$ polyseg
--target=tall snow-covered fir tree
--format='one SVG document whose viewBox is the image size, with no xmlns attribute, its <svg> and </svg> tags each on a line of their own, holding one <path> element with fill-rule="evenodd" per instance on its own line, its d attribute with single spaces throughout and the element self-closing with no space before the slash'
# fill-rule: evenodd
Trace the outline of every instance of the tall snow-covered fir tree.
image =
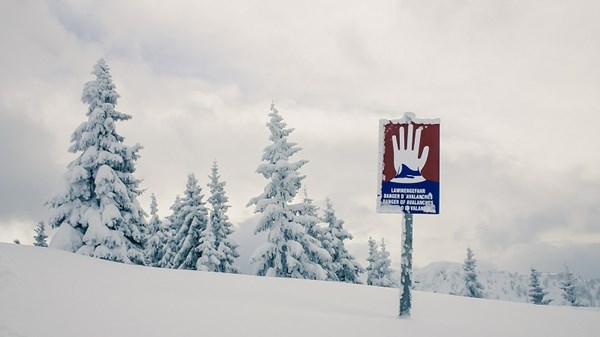
<svg viewBox="0 0 600 337">
<path fill-rule="evenodd" d="M 564 277 L 561 283 L 560 288 L 562 291 L 562 298 L 566 301 L 567 305 L 574 306 L 578 306 L 578 300 L 576 290 L 576 282 L 575 278 L 568 268 L 568 266 L 562 276 Z"/>
<path fill-rule="evenodd" d="M 176 233 L 169 240 L 165 254 L 159 264 L 162 267 L 177 269 L 196 269 L 198 259 L 200 258 L 201 252 L 197 249 L 200 244 L 200 238 L 202 231 L 206 228 L 208 220 L 208 211 L 203 200 L 202 190 L 197 180 L 193 174 L 189 174 L 186 189 L 182 198 L 178 198 L 172 208 L 174 213 L 169 217 L 172 227 L 176 229 Z"/>
<path fill-rule="evenodd" d="M 535 269 L 531 267 L 531 272 L 529 280 L 529 291 L 528 293 L 530 302 L 537 305 L 548 305 L 551 301 L 550 299 L 546 299 L 545 296 L 549 293 L 546 291 L 544 291 L 540 283 L 540 273 Z"/>
<path fill-rule="evenodd" d="M 322 259 L 327 260 L 326 250 L 322 249 L 316 239 L 306 233 L 311 221 L 318 221 L 309 216 L 298 214 L 305 205 L 292 203 L 294 198 L 301 187 L 301 183 L 304 178 L 298 171 L 308 161 L 302 160 L 290 162 L 290 157 L 301 149 L 294 143 L 288 141 L 288 137 L 294 129 L 290 129 L 272 103 L 267 126 L 270 131 L 270 138 L 271 144 L 264 149 L 262 158 L 263 163 L 259 165 L 256 171 L 269 181 L 263 192 L 249 201 L 248 206 L 255 205 L 254 213 L 261 213 L 255 233 L 267 232 L 267 242 L 258 248 L 252 256 L 251 261 L 255 265 L 257 275 L 293 278 L 314 279 L 323 280 L 327 278 L 327 273 L 316 261 L 315 255 Z"/>
<path fill-rule="evenodd" d="M 467 249 L 467 256 L 462 267 L 465 273 L 464 276 L 466 296 L 470 297 L 479 298 L 484 298 L 484 289 L 483 285 L 479 282 L 476 270 L 477 261 L 474 257 L 474 253 L 469 246 Z"/>
<path fill-rule="evenodd" d="M 36 233 L 34 237 L 34 246 L 44 247 L 48 247 L 47 240 L 48 237 L 45 232 L 45 225 L 43 221 L 39 221 L 35 228 L 34 229 L 35 233 Z"/>
<path fill-rule="evenodd" d="M 220 181 L 220 177 L 217 163 L 215 160 L 212 167 L 208 185 L 210 192 L 208 200 L 210 207 L 210 218 L 211 228 L 214 233 L 214 247 L 218 253 L 217 255 L 220 260 L 217 270 L 211 270 L 216 271 L 230 273 L 238 273 L 238 269 L 235 265 L 235 259 L 239 257 L 237 250 L 238 245 L 230 238 L 233 231 L 233 227 L 227 215 L 227 211 L 230 207 L 228 204 L 228 198 L 225 192 L 225 182 Z"/>
<path fill-rule="evenodd" d="M 328 225 L 323 243 L 331 256 L 332 260 L 332 269 L 335 275 L 335 281 L 351 283 L 361 283 L 359 279 L 359 275 L 365 272 L 364 268 L 357 262 L 352 254 L 346 249 L 344 241 L 353 239 L 353 237 L 348 231 L 343 228 L 344 221 L 337 218 L 332 202 L 329 198 L 327 198 L 323 221 Z"/>
<path fill-rule="evenodd" d="M 67 185 L 66 191 L 47 202 L 55 212 L 49 220 L 51 227 L 59 227 L 49 246 L 104 259 L 127 263 L 144 264 L 143 246 L 146 234 L 145 214 L 138 202 L 137 198 L 142 192 L 139 187 L 140 181 L 134 175 L 140 145 L 128 146 L 124 144 L 124 138 L 116 132 L 116 122 L 130 120 L 131 116 L 114 110 L 119 96 L 116 92 L 107 63 L 101 58 L 93 68 L 95 79 L 84 85 L 82 100 L 88 107 L 86 114 L 88 119 L 75 129 L 71 137 L 72 144 L 68 151 L 78 155 L 67 167 L 66 181 Z"/>
<path fill-rule="evenodd" d="M 158 207 L 156 197 L 152 193 L 151 197 L 150 214 L 151 218 L 148 224 L 148 238 L 145 251 L 146 263 L 149 266 L 159 266 L 160 261 L 164 255 L 168 238 L 167 229 L 163 227 L 163 225 L 158 214 Z"/>
</svg>

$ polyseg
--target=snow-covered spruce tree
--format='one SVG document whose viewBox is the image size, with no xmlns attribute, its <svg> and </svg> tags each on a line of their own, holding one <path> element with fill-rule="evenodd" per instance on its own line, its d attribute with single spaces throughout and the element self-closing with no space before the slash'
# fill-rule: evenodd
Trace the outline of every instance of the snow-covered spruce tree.
<svg viewBox="0 0 600 337">
<path fill-rule="evenodd" d="M 44 247 L 48 247 L 47 243 L 47 239 L 48 237 L 45 233 L 45 226 L 43 221 L 39 221 L 35 228 L 34 229 L 35 233 L 36 233 L 34 237 L 34 246 Z"/>
<path fill-rule="evenodd" d="M 379 254 L 377 242 L 371 237 L 369 237 L 368 242 L 368 246 L 369 250 L 367 260 L 369 264 L 366 269 L 367 275 L 367 285 L 374 285 L 374 281 L 378 279 L 378 273 L 376 265 L 379 260 Z"/>
<path fill-rule="evenodd" d="M 483 285 L 479 282 L 476 270 L 477 261 L 474 257 L 474 254 L 469 246 L 467 249 L 467 256 L 462 267 L 465 273 L 464 277 L 465 283 L 466 292 L 466 296 L 470 297 L 479 298 L 484 298 L 484 289 Z"/>
<path fill-rule="evenodd" d="M 176 251 L 175 242 L 174 238 L 180 228 L 181 223 L 177 223 L 176 215 L 180 213 L 181 207 L 181 197 L 177 195 L 174 202 L 170 207 L 172 213 L 166 217 L 166 221 L 162 224 L 165 228 L 166 243 L 163 249 L 163 254 L 156 267 L 165 268 L 171 268 L 171 261 L 173 258 Z"/>
<path fill-rule="evenodd" d="M 335 281 L 351 283 L 361 283 L 358 276 L 366 270 L 357 262 L 352 254 L 346 249 L 344 241 L 353 239 L 353 237 L 348 231 L 343 228 L 344 221 L 337 218 L 331 201 L 328 197 L 326 200 L 326 208 L 324 211 L 325 214 L 323 220 L 327 225 L 325 238 L 323 244 L 331 256 L 332 260 L 332 269 L 335 275 Z"/>
<path fill-rule="evenodd" d="M 303 224 L 308 235 L 304 239 L 304 245 L 310 248 L 306 252 L 306 253 L 311 261 L 319 265 L 327 274 L 326 280 L 335 280 L 336 276 L 331 264 L 332 260 L 328 251 L 324 248 L 323 241 L 325 238 L 325 231 L 319 224 L 318 207 L 314 205 L 313 200 L 308 197 L 306 189 L 304 189 L 304 195 L 303 202 L 291 206 L 295 211 L 296 216 L 299 222 Z"/>
<path fill-rule="evenodd" d="M 82 101 L 89 105 L 86 114 L 88 120 L 80 125 L 72 134 L 70 152 L 78 155 L 69 165 L 66 177 L 67 187 L 65 192 L 47 202 L 55 211 L 48 223 L 53 227 L 59 227 L 49 246 L 104 259 L 127 263 L 144 264 L 143 246 L 146 233 L 145 214 L 138 202 L 137 198 L 142 192 L 139 188 L 140 181 L 134 177 L 135 163 L 139 157 L 140 144 L 131 147 L 124 144 L 124 138 L 116 132 L 116 122 L 129 120 L 131 116 L 114 110 L 119 96 L 116 91 L 106 62 L 101 58 L 94 67 L 92 74 L 97 78 L 84 85 Z"/>
<path fill-rule="evenodd" d="M 193 174 L 189 174 L 188 179 L 183 197 L 176 201 L 172 208 L 174 212 L 170 217 L 173 228 L 178 228 L 174 236 L 170 238 L 165 255 L 158 265 L 175 269 L 196 269 L 201 253 L 197 248 L 200 244 L 200 238 L 202 231 L 206 228 L 208 221 L 208 211 L 203 200 L 202 190 L 197 180 Z"/>
<path fill-rule="evenodd" d="M 552 301 L 549 299 L 545 299 L 545 296 L 549 293 L 546 291 L 544 291 L 540 283 L 540 273 L 535 269 L 531 267 L 531 272 L 529 280 L 529 299 L 531 303 L 538 305 L 547 305 Z"/>
<path fill-rule="evenodd" d="M 323 237 L 325 233 L 322 227 L 318 225 L 319 218 L 318 214 L 319 208 L 314 204 L 313 199 L 309 198 L 305 187 L 303 190 L 304 197 L 303 198 L 303 203 L 299 204 L 298 214 L 308 216 L 313 218 L 309 225 L 306 228 L 308 234 L 320 241 L 322 241 Z"/>
<path fill-rule="evenodd" d="M 378 274 L 376 279 L 374 281 L 373 285 L 377 286 L 386 287 L 396 287 L 396 281 L 394 278 L 394 272 L 391 267 L 391 263 L 390 254 L 386 249 L 383 237 L 380 246 L 379 259 L 375 265 L 375 270 L 376 268 Z"/>
<path fill-rule="evenodd" d="M 385 247 L 384 239 L 382 239 L 379 251 L 378 248 L 378 244 L 370 237 L 368 241 L 369 251 L 369 255 L 367 259 L 370 265 L 366 268 L 367 272 L 367 284 L 370 285 L 385 287 L 395 287 L 397 283 L 394 278 L 391 266 L 390 254 Z"/>
<path fill-rule="evenodd" d="M 208 221 L 207 225 L 201 233 L 198 247 L 194 248 L 200 257 L 197 261 L 196 265 L 196 269 L 202 271 L 221 272 L 221 263 L 226 260 L 221 251 L 217 250 L 215 233 L 210 221 Z"/>
<path fill-rule="evenodd" d="M 578 300 L 576 290 L 576 281 L 573 275 L 569 270 L 567 266 L 566 269 L 562 276 L 564 277 L 561 283 L 560 288 L 562 291 L 562 296 L 568 305 L 573 306 L 578 306 Z"/>
<path fill-rule="evenodd" d="M 254 213 L 261 213 L 255 233 L 268 232 L 267 242 L 258 248 L 251 257 L 251 263 L 255 265 L 257 275 L 293 278 L 314 279 L 323 280 L 327 278 L 327 273 L 315 260 L 311 255 L 320 255 L 321 260 L 327 258 L 325 249 L 321 249 L 316 239 L 307 234 L 307 228 L 312 217 L 298 214 L 299 210 L 306 206 L 291 203 L 301 187 L 301 182 L 305 177 L 299 174 L 299 169 L 308 162 L 301 160 L 293 162 L 289 161 L 290 157 L 301 149 L 294 143 L 288 141 L 288 137 L 294 129 L 287 129 L 286 124 L 276 108 L 272 103 L 267 126 L 270 131 L 270 139 L 272 143 L 264 149 L 262 158 L 264 162 L 255 170 L 269 181 L 263 192 L 249 201 L 248 206 L 255 205 Z"/>
<path fill-rule="evenodd" d="M 145 255 L 146 259 L 146 265 L 151 266 L 159 266 L 159 263 L 165 252 L 168 237 L 166 227 L 165 229 L 158 215 L 158 207 L 156 197 L 152 193 L 151 198 L 150 213 L 151 217 L 148 226 L 148 239 L 146 243 Z"/>
<path fill-rule="evenodd" d="M 227 215 L 227 211 L 230 207 L 228 204 L 228 198 L 225 192 L 225 182 L 220 181 L 220 177 L 216 160 L 212 167 L 208 185 L 210 192 L 208 200 L 210 207 L 210 221 L 212 230 L 214 233 L 214 246 L 218 253 L 220 260 L 218 267 L 215 271 L 230 273 L 238 273 L 238 269 L 235 265 L 235 259 L 239 257 L 237 250 L 238 245 L 230 238 L 233 231 L 233 227 Z"/>
</svg>

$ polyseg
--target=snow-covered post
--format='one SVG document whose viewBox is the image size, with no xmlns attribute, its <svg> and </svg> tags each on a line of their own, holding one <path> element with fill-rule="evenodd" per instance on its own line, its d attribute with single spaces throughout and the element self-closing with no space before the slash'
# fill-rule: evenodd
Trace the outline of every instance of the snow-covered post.
<svg viewBox="0 0 600 337">
<path fill-rule="evenodd" d="M 377 206 L 377 212 L 403 214 L 402 227 L 399 318 L 409 318 L 411 314 L 412 261 L 413 247 L 413 214 L 427 214 L 434 215 L 439 214 L 439 159 L 440 123 L 439 119 L 417 119 L 414 113 L 406 112 L 401 119 L 391 120 L 379 120 L 379 162 Z"/>
<path fill-rule="evenodd" d="M 401 262 L 400 287 L 399 318 L 410 318 L 412 305 L 412 296 L 411 292 L 412 282 L 412 264 L 413 242 L 413 215 L 404 209 L 403 216 L 402 227 Z M 408 123 L 412 123 L 415 118 L 414 113 L 406 112 L 403 117 L 407 120 Z M 409 140 L 413 135 L 409 135 Z"/>
<path fill-rule="evenodd" d="M 401 260 L 400 293 L 399 316 L 401 318 L 409 318 L 411 314 L 411 310 L 412 306 L 411 302 L 412 272 L 413 235 L 413 214 L 405 212 L 403 216 L 402 227 L 402 239 Z"/>
</svg>

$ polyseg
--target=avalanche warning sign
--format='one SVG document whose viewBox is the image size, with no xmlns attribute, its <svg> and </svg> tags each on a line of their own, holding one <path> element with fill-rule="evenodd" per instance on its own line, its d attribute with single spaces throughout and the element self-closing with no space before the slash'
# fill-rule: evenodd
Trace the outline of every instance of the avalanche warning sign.
<svg viewBox="0 0 600 337">
<path fill-rule="evenodd" d="M 439 201 L 440 123 L 439 119 L 415 119 L 414 114 L 408 113 L 401 119 L 393 120 L 380 120 L 379 143 L 379 184 L 377 200 L 377 211 L 384 213 L 439 214 Z"/>
</svg>

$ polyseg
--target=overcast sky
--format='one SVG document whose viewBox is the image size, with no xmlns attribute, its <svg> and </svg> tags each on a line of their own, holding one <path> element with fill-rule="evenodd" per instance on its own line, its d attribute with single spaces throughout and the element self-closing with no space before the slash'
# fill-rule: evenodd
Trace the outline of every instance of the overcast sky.
<svg viewBox="0 0 600 337">
<path fill-rule="evenodd" d="M 157 195 L 161 216 L 166 216 L 176 195 L 184 190 L 187 173 L 195 173 L 205 186 L 213 158 L 219 162 L 231 204 L 230 217 L 236 225 L 248 224 L 254 209 L 244 207 L 250 198 L 261 193 L 267 181 L 255 172 L 268 139 L 267 116 L 272 99 L 293 131 L 291 139 L 304 149 L 293 158 L 310 160 L 302 171 L 309 194 L 320 206 L 327 196 L 354 236 L 349 249 L 364 262 L 367 237 L 385 238 L 396 264 L 399 259 L 401 215 L 376 213 L 378 119 L 399 118 L 408 110 L 423 118 L 441 118 L 441 212 L 439 216 L 415 216 L 414 260 L 418 267 L 439 260 L 462 262 L 469 244 L 479 259 L 504 270 L 526 272 L 532 265 L 545 272 L 560 272 L 567 264 L 573 272 L 586 277 L 600 277 L 600 134 L 597 130 L 600 119 L 600 26 L 598 1 L 320 1 L 41 1 L 1 0 L 0 7 L 0 241 L 11 242 L 15 237 L 30 244 L 35 222 L 49 214 L 43 203 L 61 190 L 66 166 L 74 157 L 67 152 L 72 131 L 85 119 L 86 106 L 80 100 L 83 84 L 92 79 L 91 68 L 101 56 L 109 63 L 120 96 L 117 108 L 134 118 L 117 126 L 127 143 L 144 145 L 136 171 L 146 191 L 140 202 L 148 210 L 150 192 Z M 240 227 L 240 233 L 251 235 L 252 229 Z"/>
</svg>

